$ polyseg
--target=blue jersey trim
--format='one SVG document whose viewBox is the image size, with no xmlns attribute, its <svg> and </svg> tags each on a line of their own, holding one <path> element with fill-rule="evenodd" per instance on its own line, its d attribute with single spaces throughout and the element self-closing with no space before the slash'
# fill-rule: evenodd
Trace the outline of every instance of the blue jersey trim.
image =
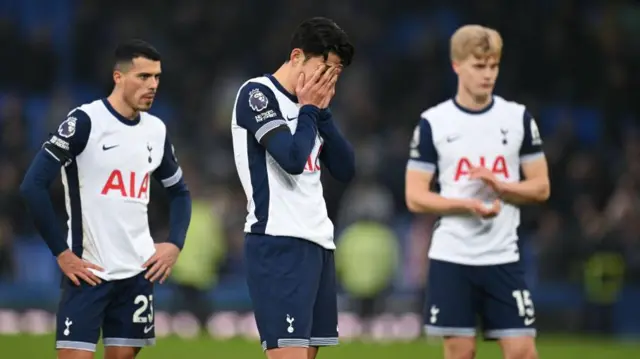
<svg viewBox="0 0 640 359">
<path fill-rule="evenodd" d="M 260 234 L 264 234 L 268 220 L 270 195 L 269 181 L 267 172 L 266 149 L 258 143 L 251 133 L 247 130 L 247 153 L 251 184 L 253 193 L 252 197 L 254 204 L 254 214 L 257 219 L 256 223 L 252 224 L 251 229 L 251 233 Z"/>
<path fill-rule="evenodd" d="M 102 101 L 104 105 L 111 114 L 119 121 L 124 124 L 128 126 L 133 126 L 137 125 L 140 121 L 140 114 L 139 114 L 133 119 L 129 119 L 125 117 L 116 111 L 106 98 L 105 97 Z"/>
<path fill-rule="evenodd" d="M 77 256 L 81 258 L 83 253 L 83 233 L 82 212 L 81 199 L 79 185 L 78 168 L 76 162 L 73 162 L 64 168 L 67 180 L 68 192 L 70 204 L 70 212 L 69 217 L 70 223 L 69 227 L 71 231 L 71 249 Z"/>
<path fill-rule="evenodd" d="M 274 76 L 270 74 L 268 74 L 264 75 L 271 81 L 278 90 L 279 91 L 290 99 L 290 100 L 295 103 L 299 103 L 298 102 L 297 96 L 296 96 L 285 89 L 282 85 Z"/>
<path fill-rule="evenodd" d="M 483 114 L 491 110 L 494 105 L 495 102 L 493 96 L 491 98 L 491 102 L 485 107 L 481 109 L 477 110 L 469 109 L 465 107 L 458 103 L 455 97 L 452 98 L 452 101 L 455 106 L 461 111 L 465 113 L 474 115 Z"/>
</svg>

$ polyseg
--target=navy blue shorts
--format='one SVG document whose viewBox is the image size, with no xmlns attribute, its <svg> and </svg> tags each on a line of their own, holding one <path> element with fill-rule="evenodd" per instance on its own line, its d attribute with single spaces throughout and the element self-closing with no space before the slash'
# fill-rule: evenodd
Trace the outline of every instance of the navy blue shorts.
<svg viewBox="0 0 640 359">
<path fill-rule="evenodd" d="M 101 329 L 104 346 L 142 347 L 155 344 L 155 339 L 153 301 L 153 283 L 144 278 L 144 272 L 133 277 L 125 279 L 112 281 L 104 281 L 100 284 L 93 287 L 81 281 L 82 285 L 78 287 L 65 277 L 62 286 L 62 295 L 59 305 L 56 321 L 56 349 L 71 349 L 95 351 Z"/>
<path fill-rule="evenodd" d="M 431 259 L 428 280 L 428 290 L 425 312 L 425 327 L 427 335 L 434 336 L 454 337 L 475 336 L 478 323 L 483 331 L 485 339 L 496 339 L 504 337 L 527 336 L 535 336 L 535 311 L 530 292 L 526 284 L 524 270 L 519 262 L 498 265 L 476 266 L 457 264 Z"/>
<path fill-rule="evenodd" d="M 329 346 L 338 344 L 338 321 L 336 281 L 334 252 L 309 241 L 296 238 L 251 234 L 246 234 L 245 253 L 247 272 L 247 282 L 254 309 L 254 313 L 262 344 L 263 350 L 285 347 Z"/>
</svg>

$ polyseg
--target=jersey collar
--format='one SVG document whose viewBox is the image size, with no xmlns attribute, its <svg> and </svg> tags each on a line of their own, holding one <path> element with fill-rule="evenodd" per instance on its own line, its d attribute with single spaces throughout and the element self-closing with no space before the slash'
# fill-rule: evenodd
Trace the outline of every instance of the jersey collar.
<svg viewBox="0 0 640 359">
<path fill-rule="evenodd" d="M 293 103 L 298 103 L 298 101 L 297 97 L 286 90 L 274 76 L 270 74 L 266 74 L 265 76 L 271 81 L 278 90 L 279 91 L 290 99 Z"/>
<path fill-rule="evenodd" d="M 133 126 L 137 125 L 140 121 L 140 114 L 139 114 L 133 119 L 129 119 L 123 116 L 115 110 L 106 98 L 103 98 L 102 101 L 104 105 L 115 118 L 122 123 L 129 126 Z"/>
<path fill-rule="evenodd" d="M 489 111 L 493 106 L 495 101 L 493 95 L 491 98 L 491 102 L 485 107 L 481 109 L 477 110 L 469 109 L 464 107 L 460 104 L 459 104 L 454 96 L 452 99 L 453 104 L 461 111 L 468 114 L 476 115 L 485 113 Z"/>
</svg>

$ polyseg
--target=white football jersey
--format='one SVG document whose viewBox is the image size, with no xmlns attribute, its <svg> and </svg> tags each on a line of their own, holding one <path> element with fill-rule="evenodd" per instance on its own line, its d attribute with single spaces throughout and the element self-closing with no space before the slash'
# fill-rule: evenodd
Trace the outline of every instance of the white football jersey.
<svg viewBox="0 0 640 359">
<path fill-rule="evenodd" d="M 48 141 L 63 151 L 57 154 L 44 148 L 51 156 L 62 163 L 62 179 L 64 187 L 68 217 L 68 244 L 72 251 L 86 260 L 103 268 L 104 272 L 93 271 L 96 275 L 106 280 L 115 280 L 133 277 L 143 271 L 142 264 L 152 256 L 155 250 L 149 227 L 147 211 L 150 195 L 150 175 L 161 181 L 166 188 L 179 182 L 182 177 L 182 172 L 175 158 L 165 125 L 160 119 L 143 111 L 135 120 L 126 119 L 116 112 L 107 100 L 103 99 L 79 107 L 71 111 L 67 118 Z"/>
<path fill-rule="evenodd" d="M 284 125 L 288 126 L 292 134 L 296 131 L 300 106 L 294 96 L 290 94 L 270 75 L 249 80 L 241 86 L 235 101 L 231 124 L 235 162 L 238 174 L 248 200 L 246 222 L 244 231 L 248 233 L 295 237 L 311 241 L 327 249 L 336 249 L 333 241 L 334 227 L 328 216 L 321 181 L 321 168 L 319 158 L 323 141 L 320 135 L 316 135 L 315 144 L 302 174 L 292 175 L 283 170 L 259 141 L 271 131 Z"/>
<path fill-rule="evenodd" d="M 469 171 L 472 166 L 483 166 L 491 170 L 500 181 L 519 182 L 521 164 L 544 156 L 540 134 L 535 121 L 523 105 L 494 96 L 491 104 L 483 110 L 474 112 L 463 108 L 451 99 L 422 112 L 420 121 L 414 132 L 407 169 L 438 173 L 437 177 L 440 187 L 440 195 L 447 198 L 478 199 L 490 205 L 498 195 L 480 180 L 469 180 Z M 501 211 L 494 219 L 484 219 L 470 215 L 449 215 L 441 218 L 433 234 L 429 258 L 467 265 L 488 265 L 509 263 L 519 260 L 517 229 L 520 223 L 520 212 L 518 207 L 504 202 Z"/>
</svg>

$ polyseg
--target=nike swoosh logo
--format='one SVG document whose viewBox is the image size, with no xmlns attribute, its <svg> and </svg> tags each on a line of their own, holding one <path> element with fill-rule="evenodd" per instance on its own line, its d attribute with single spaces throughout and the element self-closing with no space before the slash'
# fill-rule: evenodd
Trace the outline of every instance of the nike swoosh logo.
<svg viewBox="0 0 640 359">
<path fill-rule="evenodd" d="M 102 147 L 103 151 L 106 151 L 114 148 L 120 146 L 118 145 L 109 146 L 103 145 Z"/>
<path fill-rule="evenodd" d="M 534 323 L 536 319 L 534 318 L 525 318 L 524 321 L 525 326 L 528 326 Z"/>
<path fill-rule="evenodd" d="M 292 118 L 286 117 L 287 122 L 288 121 L 292 121 L 297 119 L 299 117 L 295 116 L 297 117 L 290 117 Z"/>
<path fill-rule="evenodd" d="M 459 135 L 456 135 L 452 136 L 448 136 L 446 139 L 446 141 L 450 143 L 451 142 L 452 142 L 456 140 L 460 137 Z"/>
<path fill-rule="evenodd" d="M 150 325 L 152 326 L 145 326 L 143 332 L 144 330 L 144 334 L 146 334 L 150 332 L 154 327 L 154 325 Z"/>
</svg>

